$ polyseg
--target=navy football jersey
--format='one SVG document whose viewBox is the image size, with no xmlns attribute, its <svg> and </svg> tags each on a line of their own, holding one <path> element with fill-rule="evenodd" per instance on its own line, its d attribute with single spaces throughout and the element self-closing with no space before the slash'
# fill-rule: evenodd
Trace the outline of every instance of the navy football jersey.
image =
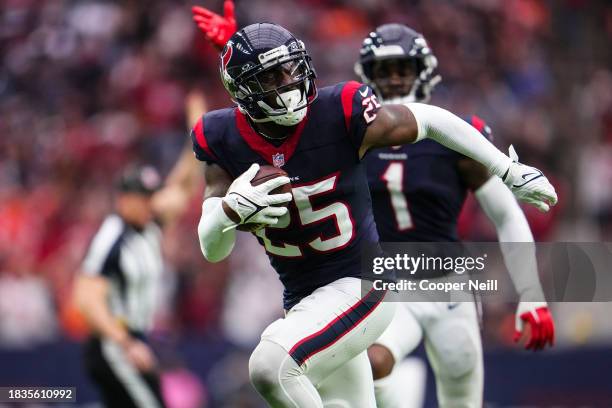
<svg viewBox="0 0 612 408">
<path fill-rule="evenodd" d="M 426 139 L 413 144 L 378 149 L 368 152 L 364 160 L 366 166 L 372 198 L 374 215 L 381 241 L 386 242 L 448 242 L 457 241 L 457 221 L 467 194 L 467 189 L 457 170 L 457 161 L 466 157 L 430 139 Z M 480 118 L 473 116 L 465 120 L 490 139 L 490 129 Z"/>
<path fill-rule="evenodd" d="M 223 109 L 207 113 L 195 126 L 192 135 L 194 151 L 199 160 L 219 165 L 235 178 L 247 170 L 252 163 L 268 164 L 280 167 L 288 173 L 292 182 L 293 200 L 290 204 L 288 214 L 280 219 L 277 225 L 258 231 L 256 235 L 268 254 L 285 288 L 284 298 L 286 310 L 317 288 L 344 277 L 356 277 L 360 275 L 360 248 L 363 243 L 378 243 L 378 237 L 372 211 L 366 171 L 357 154 L 369 123 L 374 120 L 379 105 L 370 88 L 352 81 L 320 89 L 318 97 L 308 108 L 308 113 L 293 133 L 278 147 L 269 142 L 253 130 L 245 115 L 236 108 Z"/>
</svg>

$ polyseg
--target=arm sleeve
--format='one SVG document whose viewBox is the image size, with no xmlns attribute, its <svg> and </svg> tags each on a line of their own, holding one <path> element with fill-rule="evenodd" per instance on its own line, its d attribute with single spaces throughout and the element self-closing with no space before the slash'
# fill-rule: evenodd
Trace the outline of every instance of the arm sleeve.
<svg viewBox="0 0 612 408">
<path fill-rule="evenodd" d="M 205 115 L 196 122 L 196 124 L 192 130 L 190 136 L 192 141 L 194 153 L 196 158 L 201 161 L 208 163 L 213 164 L 217 163 L 217 157 L 213 152 L 209 144 L 204 132 L 204 125 Z"/>
<path fill-rule="evenodd" d="M 506 266 L 515 287 L 522 301 L 545 301 L 544 296 L 539 279 L 535 251 L 534 240 L 528 223 L 519 205 L 511 192 L 498 177 L 492 177 L 476 191 L 475 195 L 482 209 L 495 226 Z"/>
<path fill-rule="evenodd" d="M 435 106 L 419 103 L 407 103 L 406 105 L 414 115 L 418 128 L 418 135 L 416 141 L 429 138 L 445 146 L 477 161 L 485 165 L 492 174 L 502 177 L 506 174 L 512 162 L 510 158 L 497 149 L 491 142 L 482 137 L 474 127 L 458 117 L 443 109 Z"/>
<path fill-rule="evenodd" d="M 204 257 L 211 262 L 218 262 L 226 258 L 231 252 L 234 246 L 236 233 L 234 227 L 235 223 L 228 218 L 222 207 L 222 199 L 218 197 L 212 197 L 204 200 L 202 207 L 202 215 L 198 227 L 198 233 L 201 250 Z"/>
<path fill-rule="evenodd" d="M 379 103 L 371 88 L 355 81 L 345 82 L 341 90 L 341 99 L 346 129 L 352 145 L 359 150 L 368 127 L 376 117 L 376 114 L 381 105 Z"/>
</svg>

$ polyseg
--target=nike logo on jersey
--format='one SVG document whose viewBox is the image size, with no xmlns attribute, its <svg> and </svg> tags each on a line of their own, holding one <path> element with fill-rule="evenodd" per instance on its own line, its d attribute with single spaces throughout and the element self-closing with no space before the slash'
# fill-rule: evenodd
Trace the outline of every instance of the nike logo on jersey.
<svg viewBox="0 0 612 408">
<path fill-rule="evenodd" d="M 362 90 L 364 91 L 359 90 L 359 94 L 364 98 L 367 97 L 368 93 L 368 89 Z"/>
<path fill-rule="evenodd" d="M 519 188 L 541 177 L 543 177 L 543 173 L 539 171 L 534 171 L 536 172 L 528 173 L 524 174 L 521 176 L 525 182 L 521 184 L 514 184 L 513 187 L 515 188 Z"/>
</svg>

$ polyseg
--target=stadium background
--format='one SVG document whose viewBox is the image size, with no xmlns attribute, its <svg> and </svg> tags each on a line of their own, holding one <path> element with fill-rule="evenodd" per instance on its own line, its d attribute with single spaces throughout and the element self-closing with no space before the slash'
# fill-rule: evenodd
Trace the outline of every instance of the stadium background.
<svg viewBox="0 0 612 408">
<path fill-rule="evenodd" d="M 81 1 L 3 0 L 0 9 L 0 357 L 0 385 L 78 385 L 81 403 L 96 401 L 96 395 L 81 371 L 78 342 L 85 336 L 84 325 L 70 301 L 71 285 L 89 239 L 110 207 L 113 177 L 129 162 L 153 163 L 167 174 L 186 140 L 184 104 L 189 92 L 202 91 L 211 110 L 230 103 L 218 79 L 216 54 L 191 21 L 190 1 Z M 438 58 L 443 81 L 434 94 L 433 102 L 458 114 L 478 114 L 491 125 L 498 147 L 514 143 L 523 161 L 543 169 L 558 189 L 561 203 L 545 216 L 526 208 L 537 241 L 609 241 L 612 236 L 612 6 L 604 1 L 472 0 L 446 1 L 307 0 L 295 1 L 236 0 L 238 26 L 259 21 L 280 22 L 304 40 L 314 60 L 319 86 L 355 78 L 352 69 L 362 39 L 376 24 L 401 21 L 423 32 Z M 201 202 L 199 192 L 188 212 L 166 235 L 167 272 L 154 339 L 166 371 L 165 385 L 174 398 L 201 398 L 208 407 L 261 407 L 247 383 L 246 361 L 261 329 L 280 313 L 280 286 L 253 238 L 243 234 L 230 260 L 214 265 L 204 262 L 194 233 Z M 606 368 L 612 360 L 611 304 L 552 304 L 558 330 L 557 347 L 540 355 L 529 354 L 509 343 L 513 326 L 513 305 L 488 305 L 485 316 L 486 400 L 497 404 L 612 406 L 612 392 Z M 470 240 L 495 240 L 494 230 L 469 200 L 462 216 L 461 235 Z M 197 3 L 220 12 L 221 0 Z M 433 403 L 431 382 L 428 388 L 428 404 Z"/>
</svg>

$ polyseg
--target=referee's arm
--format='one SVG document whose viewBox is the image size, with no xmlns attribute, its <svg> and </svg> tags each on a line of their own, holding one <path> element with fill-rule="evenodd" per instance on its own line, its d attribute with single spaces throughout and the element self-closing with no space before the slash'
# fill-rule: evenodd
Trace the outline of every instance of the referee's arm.
<svg viewBox="0 0 612 408">
<path fill-rule="evenodd" d="M 93 275 L 85 273 L 80 273 L 76 281 L 74 294 L 76 303 L 86 319 L 91 330 L 100 336 L 116 342 L 124 351 L 128 360 L 142 372 L 152 371 L 156 365 L 155 357 L 149 347 L 140 340 L 132 338 L 127 330 L 112 314 L 108 306 L 108 294 L 110 285 L 108 279 L 101 275 Z"/>
<path fill-rule="evenodd" d="M 126 328 L 116 320 L 109 309 L 107 302 L 110 285 L 108 281 L 104 276 L 79 273 L 76 283 L 74 292 L 76 303 L 86 319 L 91 330 L 101 336 L 117 343 L 123 347 L 130 341 L 130 336 Z"/>
</svg>

